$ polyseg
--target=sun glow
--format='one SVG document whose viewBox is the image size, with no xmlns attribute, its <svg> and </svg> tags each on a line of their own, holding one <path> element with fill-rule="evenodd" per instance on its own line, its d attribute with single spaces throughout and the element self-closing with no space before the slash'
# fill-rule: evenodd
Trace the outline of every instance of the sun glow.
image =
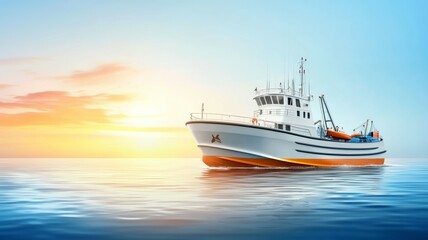
<svg viewBox="0 0 428 240">
<path fill-rule="evenodd" d="M 79 128 L 73 127 L 58 128 L 52 127 L 38 127 L 36 128 L 30 127 L 15 129 L 0 128 L 0 133 L 4 136 L 0 139 L 1 151 L 4 157 L 9 157 L 102 157 L 165 157 L 172 156 L 176 157 L 199 156 L 199 151 L 194 146 L 193 140 L 185 128 L 177 129 L 117 127 L 112 128 L 96 126 L 92 128 L 90 127 Z"/>
<path fill-rule="evenodd" d="M 139 92 L 121 89 L 108 93 L 90 93 L 86 91 L 51 91 L 29 92 L 21 94 L 11 93 L 12 97 L 0 99 L 0 132 L 4 137 L 0 139 L 1 153 L 3 157 L 180 157 L 199 156 L 200 154 L 190 134 L 184 126 L 185 119 L 173 115 L 171 110 L 166 106 L 171 106 L 171 99 L 152 94 L 148 90 Z M 71 82 L 76 78 L 85 78 L 84 81 L 89 81 L 94 78 L 102 77 L 116 71 L 124 71 L 125 67 L 111 66 L 97 67 L 93 72 L 73 73 L 68 77 L 62 76 Z M 11 86 L 2 84 L 4 92 Z"/>
</svg>

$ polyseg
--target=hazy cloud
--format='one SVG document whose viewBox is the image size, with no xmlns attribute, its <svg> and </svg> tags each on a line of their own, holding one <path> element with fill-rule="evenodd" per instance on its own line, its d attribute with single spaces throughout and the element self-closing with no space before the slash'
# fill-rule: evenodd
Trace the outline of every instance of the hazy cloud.
<svg viewBox="0 0 428 240">
<path fill-rule="evenodd" d="M 101 65 L 93 69 L 86 70 L 82 71 L 75 71 L 69 75 L 60 77 L 58 78 L 72 82 L 79 83 L 101 83 L 106 81 L 117 80 L 132 72 L 132 70 L 130 67 L 114 63 L 110 63 L 112 64 L 107 64 Z"/>
<path fill-rule="evenodd" d="M 43 61 L 47 60 L 46 58 L 36 57 L 21 57 L 19 58 L 6 58 L 0 59 L 0 67 L 3 66 L 19 65 L 24 64 L 29 64 L 41 61 Z"/>
<path fill-rule="evenodd" d="M 28 111 L 10 114 L 6 113 L 0 113 L 0 126 L 20 126 L 43 125 L 79 125 L 87 123 L 111 123 L 113 119 L 123 117 L 123 116 L 108 114 L 107 110 L 98 106 L 109 103 L 128 101 L 129 97 L 125 95 L 105 94 L 74 96 L 64 91 L 44 91 L 42 92 L 36 92 L 21 96 L 16 96 L 12 101 L 4 102 L 0 102 L 0 109 L 28 109 Z"/>
<path fill-rule="evenodd" d="M 0 82 L 0 90 L 8 88 L 12 86 L 14 85 L 8 84 L 1 84 Z"/>
</svg>

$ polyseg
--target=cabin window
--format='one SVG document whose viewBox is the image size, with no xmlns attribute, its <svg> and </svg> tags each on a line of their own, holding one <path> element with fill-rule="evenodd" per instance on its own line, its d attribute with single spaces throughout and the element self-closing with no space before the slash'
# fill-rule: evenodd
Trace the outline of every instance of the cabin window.
<svg viewBox="0 0 428 240">
<path fill-rule="evenodd" d="M 284 100 L 283 96 L 278 96 L 279 104 L 283 105 L 284 104 Z"/>
<path fill-rule="evenodd" d="M 291 129 L 290 125 L 285 125 L 285 129 L 288 131 L 292 130 Z"/>
<path fill-rule="evenodd" d="M 267 104 L 272 104 L 272 101 L 270 96 L 266 96 L 266 98 L 265 96 Z"/>
<path fill-rule="evenodd" d="M 278 124 L 278 129 L 282 129 L 281 130 L 283 129 L 283 124 Z"/>
<path fill-rule="evenodd" d="M 278 104 L 277 96 L 272 96 L 273 105 L 274 104 Z"/>
<path fill-rule="evenodd" d="M 298 99 L 296 99 L 296 105 L 297 107 L 301 107 L 300 102 L 300 100 Z"/>
<path fill-rule="evenodd" d="M 261 106 L 261 102 L 259 98 L 255 98 L 256 101 L 258 106 Z"/>
<path fill-rule="evenodd" d="M 261 100 L 262 105 L 266 105 L 266 101 L 265 101 L 264 97 L 260 97 L 260 102 Z"/>
<path fill-rule="evenodd" d="M 303 118 L 306 118 L 306 112 L 303 112 Z"/>
<path fill-rule="evenodd" d="M 292 98 L 289 97 L 288 100 L 288 105 L 292 106 L 293 105 L 292 102 Z"/>
<path fill-rule="evenodd" d="M 307 118 L 310 119 L 310 112 L 307 113 Z"/>
<path fill-rule="evenodd" d="M 300 111 L 297 111 L 297 115 L 299 118 L 300 114 Z"/>
</svg>

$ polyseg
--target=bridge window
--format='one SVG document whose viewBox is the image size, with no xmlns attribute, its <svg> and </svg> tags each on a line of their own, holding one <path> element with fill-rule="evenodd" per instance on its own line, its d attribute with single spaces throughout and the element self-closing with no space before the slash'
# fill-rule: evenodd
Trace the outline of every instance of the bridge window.
<svg viewBox="0 0 428 240">
<path fill-rule="evenodd" d="M 284 125 L 282 124 L 278 124 L 278 129 L 281 129 L 282 130 Z"/>
<path fill-rule="evenodd" d="M 288 105 L 292 106 L 293 105 L 292 102 L 292 98 L 288 97 Z"/>
<path fill-rule="evenodd" d="M 277 96 L 272 96 L 273 105 L 274 104 L 278 104 Z"/>
<path fill-rule="evenodd" d="M 262 105 L 261 104 L 261 102 L 259 98 L 255 98 L 256 101 L 258 106 Z"/>
<path fill-rule="evenodd" d="M 283 96 L 278 96 L 279 104 L 283 105 L 284 104 L 284 100 Z"/>
<path fill-rule="evenodd" d="M 296 105 L 297 107 L 301 107 L 300 102 L 300 100 L 298 99 L 296 99 Z"/>
<path fill-rule="evenodd" d="M 266 105 L 266 101 L 265 101 L 264 97 L 260 97 L 260 102 L 261 100 L 262 105 Z"/>
<path fill-rule="evenodd" d="M 272 101 L 270 96 L 265 96 L 267 104 L 272 104 Z"/>
<path fill-rule="evenodd" d="M 288 131 L 292 130 L 291 129 L 290 125 L 285 125 L 285 129 Z"/>
<path fill-rule="evenodd" d="M 300 114 L 300 111 L 297 111 L 297 115 L 299 118 Z"/>
</svg>

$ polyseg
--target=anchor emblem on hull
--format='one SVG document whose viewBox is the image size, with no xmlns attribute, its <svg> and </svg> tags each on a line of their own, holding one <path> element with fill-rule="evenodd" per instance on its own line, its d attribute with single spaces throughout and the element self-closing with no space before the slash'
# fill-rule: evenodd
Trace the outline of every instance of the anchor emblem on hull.
<svg viewBox="0 0 428 240">
<path fill-rule="evenodd" d="M 215 137 L 212 133 L 212 138 L 211 143 L 212 143 L 216 142 L 221 143 L 221 140 L 218 133 Z"/>
</svg>

